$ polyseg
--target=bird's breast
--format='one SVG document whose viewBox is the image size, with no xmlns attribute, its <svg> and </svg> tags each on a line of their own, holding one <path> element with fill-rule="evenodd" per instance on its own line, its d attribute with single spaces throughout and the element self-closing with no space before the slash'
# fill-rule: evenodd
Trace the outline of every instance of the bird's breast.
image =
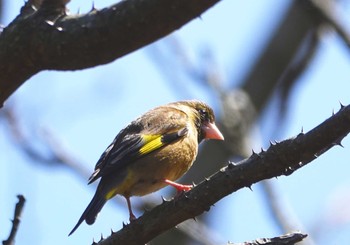
<svg viewBox="0 0 350 245">
<path fill-rule="evenodd" d="M 126 177 L 130 186 L 131 187 L 127 188 L 129 193 L 122 193 L 123 195 L 130 196 L 135 195 L 142 196 L 158 190 L 166 186 L 164 179 L 172 180 L 172 181 L 176 180 L 186 173 L 193 163 L 196 157 L 198 150 L 198 144 L 196 140 L 192 140 L 187 137 L 174 143 L 166 146 L 142 158 L 130 165 L 128 169 L 128 176 Z"/>
</svg>

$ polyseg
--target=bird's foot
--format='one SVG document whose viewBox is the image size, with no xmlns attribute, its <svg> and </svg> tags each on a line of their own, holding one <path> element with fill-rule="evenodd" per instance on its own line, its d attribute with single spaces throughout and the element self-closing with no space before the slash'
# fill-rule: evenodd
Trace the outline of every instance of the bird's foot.
<svg viewBox="0 0 350 245">
<path fill-rule="evenodd" d="M 193 187 L 193 185 L 184 185 L 171 181 L 167 179 L 165 179 L 164 182 L 173 187 L 176 188 L 178 194 L 182 192 L 191 190 Z"/>
</svg>

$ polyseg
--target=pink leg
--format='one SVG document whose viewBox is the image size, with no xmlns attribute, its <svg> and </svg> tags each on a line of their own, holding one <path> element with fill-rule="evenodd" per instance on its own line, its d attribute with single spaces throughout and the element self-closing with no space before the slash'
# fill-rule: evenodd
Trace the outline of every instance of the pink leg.
<svg viewBox="0 0 350 245">
<path fill-rule="evenodd" d="M 133 214 L 131 206 L 130 197 L 125 197 L 127 202 L 129 213 L 129 220 L 130 222 L 134 220 L 136 220 L 136 216 Z"/>
<path fill-rule="evenodd" d="M 165 180 L 163 181 L 169 185 L 174 186 L 172 187 L 176 188 L 178 193 L 182 191 L 188 191 L 192 189 L 193 187 L 193 185 L 185 185 L 179 184 L 175 182 L 171 181 L 167 179 L 163 179 Z"/>
</svg>

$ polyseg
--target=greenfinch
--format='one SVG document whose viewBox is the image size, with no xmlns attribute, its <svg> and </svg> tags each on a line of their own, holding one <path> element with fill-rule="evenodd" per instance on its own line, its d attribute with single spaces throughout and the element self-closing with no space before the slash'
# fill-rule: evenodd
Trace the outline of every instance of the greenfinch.
<svg viewBox="0 0 350 245">
<path fill-rule="evenodd" d="M 205 139 L 211 139 L 224 140 L 223 136 L 215 124 L 215 119 L 213 111 L 207 104 L 196 100 L 189 100 L 171 103 L 157 107 L 147 112 L 122 129 L 101 156 L 96 165 L 95 170 L 89 179 L 89 184 L 101 178 L 94 196 L 69 235 L 73 233 L 84 220 L 90 225 L 94 223 L 97 215 L 108 200 L 118 194 L 126 198 L 131 222 L 136 218 L 132 211 L 130 200 L 130 196 L 142 196 L 156 191 L 168 185 L 175 187 L 178 192 L 191 190 L 192 185 L 183 185 L 173 182 L 185 174 L 192 165 L 198 153 L 198 144 Z"/>
</svg>

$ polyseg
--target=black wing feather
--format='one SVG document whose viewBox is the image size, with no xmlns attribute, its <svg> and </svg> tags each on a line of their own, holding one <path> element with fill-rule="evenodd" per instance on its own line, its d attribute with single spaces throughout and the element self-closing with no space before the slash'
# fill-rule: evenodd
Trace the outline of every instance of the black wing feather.
<svg viewBox="0 0 350 245">
<path fill-rule="evenodd" d="M 158 124 L 153 123 L 154 117 L 148 121 L 148 127 L 146 130 L 143 122 L 141 124 L 142 118 L 137 119 L 131 123 L 119 133 L 111 144 L 107 148 L 98 161 L 95 167 L 95 171 L 89 179 L 89 184 L 101 177 L 112 172 L 117 171 L 125 167 L 129 163 L 135 161 L 144 155 L 139 154 L 140 149 L 144 144 L 142 137 L 141 132 L 152 134 L 155 128 L 163 127 L 158 133 L 162 134 L 162 141 L 164 146 L 173 142 L 185 136 L 188 131 L 186 124 L 187 116 L 182 112 L 174 111 L 169 114 L 168 120 L 173 121 L 182 122 L 182 124 L 170 123 L 166 125 L 162 124 L 162 122 Z"/>
</svg>

